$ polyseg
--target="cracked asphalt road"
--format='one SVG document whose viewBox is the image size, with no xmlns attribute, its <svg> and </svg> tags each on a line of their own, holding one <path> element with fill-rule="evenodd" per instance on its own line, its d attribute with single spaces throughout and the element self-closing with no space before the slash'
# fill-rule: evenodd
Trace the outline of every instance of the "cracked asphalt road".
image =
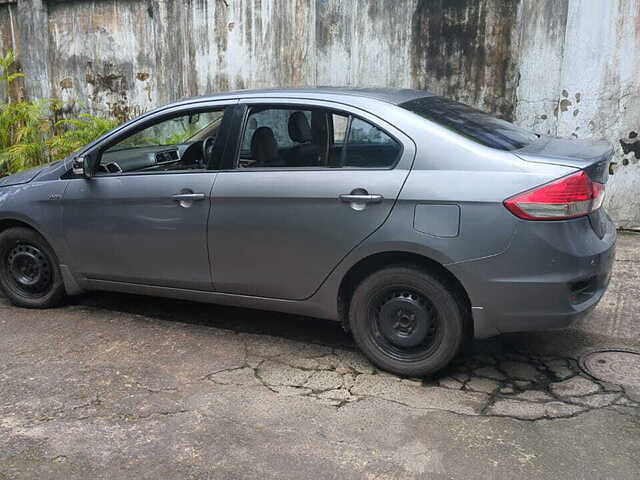
<svg viewBox="0 0 640 480">
<path fill-rule="evenodd" d="M 405 379 L 378 371 L 357 352 L 351 339 L 334 323 L 280 314 L 126 295 L 96 293 L 80 297 L 68 307 L 45 311 L 19 310 L 0 298 L 0 480 L 36 478 L 60 479 L 257 478 L 291 479 L 520 478 L 637 478 L 640 467 L 640 389 L 594 380 L 579 370 L 577 360 L 582 353 L 597 347 L 639 348 L 638 337 L 624 341 L 573 330 L 510 335 L 475 343 L 437 378 Z M 623 254 L 626 275 L 636 272 Z M 615 305 L 605 302 L 601 315 L 607 315 Z M 624 308 L 633 310 L 628 295 Z"/>
</svg>

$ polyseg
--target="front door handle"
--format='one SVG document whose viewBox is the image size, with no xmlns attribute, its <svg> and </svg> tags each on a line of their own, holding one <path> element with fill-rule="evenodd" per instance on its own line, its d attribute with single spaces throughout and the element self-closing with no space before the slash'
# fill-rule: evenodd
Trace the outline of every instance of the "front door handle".
<svg viewBox="0 0 640 480">
<path fill-rule="evenodd" d="M 177 201 L 197 201 L 204 200 L 205 198 L 205 194 L 203 193 L 183 193 L 179 194 L 176 194 L 172 196 L 173 199 Z"/>
<path fill-rule="evenodd" d="M 191 207 L 195 201 L 201 201 L 205 199 L 205 193 L 194 193 L 188 190 L 181 193 L 173 195 L 172 198 L 173 200 L 177 201 L 180 207 L 187 208 Z"/>
<path fill-rule="evenodd" d="M 340 194 L 339 197 L 341 201 L 349 203 L 380 203 L 383 199 L 383 195 L 373 194 Z"/>
</svg>

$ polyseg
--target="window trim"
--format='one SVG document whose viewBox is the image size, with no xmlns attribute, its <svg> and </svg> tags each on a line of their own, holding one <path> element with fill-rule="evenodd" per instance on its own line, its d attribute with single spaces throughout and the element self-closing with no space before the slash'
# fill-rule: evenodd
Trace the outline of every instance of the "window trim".
<svg viewBox="0 0 640 480">
<path fill-rule="evenodd" d="M 353 121 L 353 115 L 348 115 L 347 120 L 347 126 L 346 126 L 344 139 L 342 145 L 342 149 L 340 157 L 340 164 L 338 168 L 345 168 L 344 166 L 345 162 L 345 158 L 349 148 L 349 142 L 351 134 L 351 129 Z M 334 144 L 335 146 L 335 141 Z"/>
<path fill-rule="evenodd" d="M 318 171 L 323 172 L 335 170 L 354 171 L 386 171 L 395 169 L 400 163 L 406 150 L 405 143 L 378 123 L 354 112 L 347 108 L 343 109 L 335 106 L 330 106 L 323 102 L 308 102 L 303 99 L 261 98 L 249 98 L 240 100 L 240 106 L 244 108 L 242 121 L 238 133 L 235 137 L 236 144 L 231 168 L 218 171 L 262 172 L 267 171 Z M 302 167 L 261 167 L 243 168 L 239 167 L 241 148 L 250 114 L 251 108 L 257 106 L 263 106 L 269 108 L 287 110 L 322 109 L 330 113 L 334 113 L 348 117 L 348 128 L 345 134 L 345 146 L 348 142 L 348 138 L 353 117 L 374 126 L 394 140 L 400 148 L 393 163 L 388 167 L 334 167 L 324 166 Z"/>
</svg>

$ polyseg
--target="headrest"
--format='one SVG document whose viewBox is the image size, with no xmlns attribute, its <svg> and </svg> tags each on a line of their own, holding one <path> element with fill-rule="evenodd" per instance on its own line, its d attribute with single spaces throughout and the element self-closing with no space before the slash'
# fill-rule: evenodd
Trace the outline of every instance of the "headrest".
<svg viewBox="0 0 640 480">
<path fill-rule="evenodd" d="M 278 157 L 278 145 L 273 132 L 271 128 L 267 127 L 260 127 L 254 131 L 251 141 L 251 150 L 252 158 L 257 161 L 262 163 L 272 161 Z"/>
<path fill-rule="evenodd" d="M 304 113 L 300 111 L 297 111 L 290 114 L 288 122 L 288 132 L 291 139 L 292 140 L 299 143 L 303 143 L 310 142 L 312 139 L 311 129 L 308 120 Z"/>
</svg>

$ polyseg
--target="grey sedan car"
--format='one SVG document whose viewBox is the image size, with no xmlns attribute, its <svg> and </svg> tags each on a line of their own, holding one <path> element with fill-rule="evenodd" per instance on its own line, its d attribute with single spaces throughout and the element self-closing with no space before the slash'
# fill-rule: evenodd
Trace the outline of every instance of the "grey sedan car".
<svg viewBox="0 0 640 480">
<path fill-rule="evenodd" d="M 616 229 L 602 207 L 612 149 L 604 142 L 541 136 L 457 102 L 417 90 L 319 88 L 247 91 L 190 99 L 159 108 L 121 126 L 62 161 L 0 179 L 0 285 L 13 304 L 36 308 L 53 307 L 67 296 L 90 290 L 108 290 L 281 311 L 339 321 L 351 332 L 362 351 L 379 367 L 402 375 L 426 375 L 447 366 L 467 337 L 481 338 L 507 332 L 565 326 L 595 306 L 607 287 L 615 249 Z"/>
</svg>

